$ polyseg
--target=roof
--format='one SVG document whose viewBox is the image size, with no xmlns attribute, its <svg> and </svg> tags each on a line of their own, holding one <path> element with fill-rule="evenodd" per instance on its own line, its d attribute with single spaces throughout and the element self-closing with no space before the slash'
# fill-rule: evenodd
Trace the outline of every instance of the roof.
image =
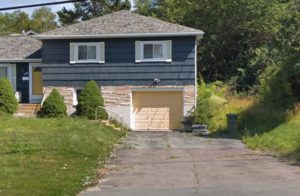
<svg viewBox="0 0 300 196">
<path fill-rule="evenodd" d="M 121 11 L 115 12 L 107 15 L 95 18 L 90 20 L 59 28 L 49 31 L 39 35 L 34 36 L 35 38 L 40 39 L 52 39 L 75 38 L 107 38 L 132 37 L 139 37 L 172 36 L 184 36 L 188 35 L 195 36 L 201 36 L 205 33 L 200 30 L 180 25 L 167 22 L 157 19 L 136 14 L 128 11 L 123 10 Z"/>
<path fill-rule="evenodd" d="M 41 49 L 42 43 L 31 36 L 17 35 L 13 36 L 11 35 L 9 36 L 0 36 L 0 62 L 30 62 L 39 61 L 37 60 L 41 58 Z"/>
</svg>

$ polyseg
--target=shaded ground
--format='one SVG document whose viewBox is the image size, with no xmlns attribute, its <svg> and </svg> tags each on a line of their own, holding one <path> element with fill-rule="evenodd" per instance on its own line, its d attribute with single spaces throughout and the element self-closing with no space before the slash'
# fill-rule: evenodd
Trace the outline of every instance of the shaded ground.
<svg viewBox="0 0 300 196">
<path fill-rule="evenodd" d="M 202 138 L 193 136 L 189 134 L 174 132 L 131 132 L 128 137 L 123 140 L 116 150 L 116 157 L 111 159 L 106 169 L 102 171 L 104 174 L 104 178 L 100 180 L 98 185 L 80 194 L 83 195 L 120 195 L 124 196 L 153 195 L 225 195 L 231 196 L 238 195 L 298 195 L 300 188 L 300 171 L 299 167 L 291 166 L 272 157 L 249 150 L 238 140 L 228 139 Z"/>
</svg>

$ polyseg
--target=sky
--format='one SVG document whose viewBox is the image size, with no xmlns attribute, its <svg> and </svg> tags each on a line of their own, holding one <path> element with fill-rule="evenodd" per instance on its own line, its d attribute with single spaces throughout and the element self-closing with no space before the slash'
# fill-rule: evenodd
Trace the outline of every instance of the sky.
<svg viewBox="0 0 300 196">
<path fill-rule="evenodd" d="M 34 4 L 45 3 L 50 2 L 61 1 L 63 0 L 0 0 L 0 8 L 10 7 L 15 6 L 25 5 Z M 71 3 L 67 3 L 69 4 L 63 4 L 48 6 L 49 7 L 55 12 L 59 10 L 65 6 L 68 9 L 73 8 L 73 4 Z M 32 8 L 26 8 L 20 10 L 27 12 L 30 16 L 31 15 L 34 9 L 38 8 L 39 7 L 36 7 Z M 0 12 L 1 13 L 10 12 L 16 11 L 14 10 L 10 10 L 8 11 L 4 11 Z M 133 0 L 130 1 L 133 2 Z"/>
</svg>

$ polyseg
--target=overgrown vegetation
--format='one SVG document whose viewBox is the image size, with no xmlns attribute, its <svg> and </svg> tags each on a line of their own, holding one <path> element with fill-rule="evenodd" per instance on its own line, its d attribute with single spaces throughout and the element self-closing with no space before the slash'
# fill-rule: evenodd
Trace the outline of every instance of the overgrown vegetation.
<svg viewBox="0 0 300 196">
<path fill-rule="evenodd" d="M 66 110 L 67 109 L 65 104 L 63 96 L 55 89 L 54 88 L 48 97 L 47 97 L 42 105 L 41 111 L 40 112 L 40 116 L 43 117 L 64 117 L 67 115 Z"/>
<path fill-rule="evenodd" d="M 123 133 L 119 132 L 95 122 L 77 118 L 51 119 L 15 118 L 1 115 L 0 118 L 0 195 L 22 195 L 26 196 L 39 195 L 75 195 L 79 192 L 92 184 L 96 183 L 97 173 L 97 168 L 103 166 L 113 147 Z"/>
<path fill-rule="evenodd" d="M 270 151 L 272 151 L 278 155 L 286 157 L 292 160 L 300 161 L 300 113 L 299 113 L 292 116 L 286 121 L 280 123 L 280 122 L 273 121 L 273 124 L 269 124 L 272 122 L 269 119 L 265 125 L 262 120 L 257 119 L 254 121 L 249 121 L 252 123 L 260 123 L 254 127 L 263 132 L 253 134 L 253 132 L 248 134 L 246 133 L 243 137 L 243 141 L 251 148 L 256 149 L 260 149 Z"/>
<path fill-rule="evenodd" d="M 246 96 L 236 95 L 231 92 L 228 86 L 225 85 L 221 82 L 215 82 L 210 84 L 206 84 L 203 81 L 198 87 L 197 107 L 193 115 L 194 123 L 204 124 L 208 125 L 209 131 L 215 132 L 226 131 L 227 125 L 226 115 L 230 113 L 236 113 L 238 114 L 250 107 L 254 103 L 254 99 Z"/>
<path fill-rule="evenodd" d="M 76 108 L 77 110 L 77 114 L 80 116 L 86 117 L 90 119 L 95 119 L 95 111 L 98 106 L 104 106 L 104 101 L 101 94 L 101 91 L 95 81 L 89 81 L 85 86 L 79 96 L 78 104 Z M 97 116 L 98 114 L 98 119 L 106 119 L 108 118 L 108 114 L 106 112 L 103 108 L 99 108 L 98 111 Z"/>
<path fill-rule="evenodd" d="M 12 114 L 17 110 L 17 106 L 18 104 L 14 94 L 14 91 L 8 79 L 6 78 L 0 78 L 0 112 L 9 113 L 7 114 Z"/>
</svg>

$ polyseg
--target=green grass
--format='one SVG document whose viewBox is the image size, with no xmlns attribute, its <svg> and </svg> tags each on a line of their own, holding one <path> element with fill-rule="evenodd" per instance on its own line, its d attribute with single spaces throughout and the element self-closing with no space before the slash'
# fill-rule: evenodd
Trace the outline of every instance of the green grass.
<svg viewBox="0 0 300 196">
<path fill-rule="evenodd" d="M 295 160 L 300 160 L 300 114 L 294 116 L 289 120 L 266 132 L 256 134 L 252 136 L 246 135 L 243 137 L 243 141 L 251 148 L 254 149 L 269 150 L 274 152 L 281 156 L 287 156 Z"/>
<path fill-rule="evenodd" d="M 95 182 L 97 175 L 97 168 L 102 166 L 115 144 L 121 136 L 120 133 L 97 123 L 82 119 L 27 119 L 0 116 L 0 195 L 74 195 Z"/>
<path fill-rule="evenodd" d="M 287 157 L 291 160 L 295 160 L 300 162 L 300 111 L 294 113 L 294 114 L 285 110 L 264 105 L 251 98 L 245 98 L 229 97 L 227 103 L 220 108 L 218 112 L 211 120 L 211 122 L 215 128 L 216 136 L 220 133 L 227 131 L 226 122 L 226 114 L 231 113 L 236 113 L 240 116 L 238 121 L 239 133 L 232 133 L 231 136 L 241 139 L 249 148 L 271 151 L 277 155 Z"/>
<path fill-rule="evenodd" d="M 240 98 L 230 97 L 232 98 L 228 98 L 228 102 L 218 108 L 218 112 L 212 117 L 210 123 L 212 128 L 211 131 L 215 132 L 226 131 L 227 127 L 227 119 L 226 115 L 230 113 L 234 113 L 238 114 L 247 109 L 254 103 L 253 99 L 247 98 Z"/>
</svg>

